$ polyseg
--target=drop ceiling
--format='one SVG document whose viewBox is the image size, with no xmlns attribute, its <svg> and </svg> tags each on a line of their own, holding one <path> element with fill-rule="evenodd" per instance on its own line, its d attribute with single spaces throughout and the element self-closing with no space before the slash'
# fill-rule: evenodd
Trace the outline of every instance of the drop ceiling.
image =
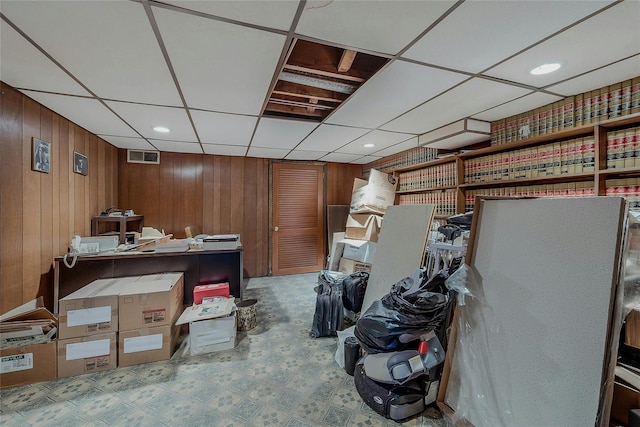
<svg viewBox="0 0 640 427">
<path fill-rule="evenodd" d="M 330 0 L 307 1 L 279 0 L 243 1 L 24 1 L 0 0 L 0 80 L 120 148 L 364 164 L 419 145 L 421 135 L 467 118 L 493 122 L 571 96 L 640 75 L 640 1 L 507 0 L 487 1 L 378 1 Z M 327 89 L 329 97 L 298 86 L 310 69 L 327 67 L 314 50 L 321 44 L 337 70 L 328 70 L 334 83 L 344 83 L 335 75 L 363 77 L 351 94 Z M 551 61 L 565 64 L 557 73 L 535 77 L 527 72 L 533 67 Z M 159 124 L 172 130 L 164 135 L 152 131 Z"/>
</svg>

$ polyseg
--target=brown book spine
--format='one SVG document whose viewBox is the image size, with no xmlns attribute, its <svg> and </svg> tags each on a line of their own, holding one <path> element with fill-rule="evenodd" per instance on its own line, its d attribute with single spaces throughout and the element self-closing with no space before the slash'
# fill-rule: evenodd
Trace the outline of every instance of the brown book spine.
<svg viewBox="0 0 640 427">
<path fill-rule="evenodd" d="M 572 96 L 565 99 L 562 104 L 562 123 L 561 128 L 563 129 L 574 128 L 574 109 L 575 97 Z"/>
<path fill-rule="evenodd" d="M 575 173 L 583 173 L 583 155 L 584 145 L 583 138 L 577 138 L 574 140 L 575 146 L 574 169 Z"/>
<path fill-rule="evenodd" d="M 560 143 L 561 154 L 560 161 L 560 174 L 568 174 L 569 168 L 569 145 L 568 141 L 564 141 Z"/>
<path fill-rule="evenodd" d="M 631 168 L 635 167 L 635 148 L 634 143 L 636 131 L 633 127 L 625 130 L 624 138 L 623 157 L 624 159 L 622 163 L 624 168 Z"/>
<path fill-rule="evenodd" d="M 621 97 L 621 116 L 630 114 L 631 110 L 632 100 L 632 84 L 633 84 L 632 80 L 627 80 L 622 82 Z"/>
<path fill-rule="evenodd" d="M 608 100 L 609 86 L 602 88 L 599 91 L 597 98 L 596 118 L 596 122 L 601 121 L 608 119 Z"/>
<path fill-rule="evenodd" d="M 549 175 L 553 175 L 556 176 L 561 175 L 561 159 L 562 161 L 561 152 L 561 144 L 559 143 L 554 143 L 553 146 L 553 172 Z"/>
<path fill-rule="evenodd" d="M 622 101 L 622 84 L 620 83 L 609 86 L 608 101 L 608 114 L 609 118 L 615 118 L 621 116 Z"/>
<path fill-rule="evenodd" d="M 574 126 L 578 127 L 583 125 L 584 102 L 584 94 L 579 94 L 575 96 L 574 124 Z"/>
<path fill-rule="evenodd" d="M 636 127 L 635 132 L 633 138 L 632 145 L 634 149 L 634 167 L 640 167 L 640 127 Z"/>
<path fill-rule="evenodd" d="M 607 132 L 606 149 L 606 169 L 612 169 L 616 167 L 615 160 L 615 146 L 617 143 L 617 132 L 613 131 L 609 131 L 611 132 Z"/>
<path fill-rule="evenodd" d="M 630 114 L 640 113 L 640 77 L 637 77 L 632 80 L 631 109 Z"/>
<path fill-rule="evenodd" d="M 529 157 L 530 155 L 530 166 L 531 178 L 535 178 L 538 177 L 538 165 L 539 167 L 538 151 L 537 147 L 532 147 L 528 149 L 530 150 L 530 152 Z"/>
<path fill-rule="evenodd" d="M 583 165 L 583 172 L 593 172 L 595 169 L 595 142 L 594 137 L 590 136 L 591 137 L 585 137 L 584 140 Z"/>
</svg>

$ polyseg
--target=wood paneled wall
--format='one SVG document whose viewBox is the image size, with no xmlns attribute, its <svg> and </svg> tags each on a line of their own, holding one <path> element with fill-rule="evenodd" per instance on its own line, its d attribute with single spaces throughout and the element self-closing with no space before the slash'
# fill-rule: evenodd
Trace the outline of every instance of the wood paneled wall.
<svg viewBox="0 0 640 427">
<path fill-rule="evenodd" d="M 43 296 L 47 306 L 52 307 L 53 257 L 65 254 L 73 235 L 90 236 L 90 219 L 106 206 L 117 205 L 118 163 L 116 148 L 5 84 L 1 82 L 0 106 L 0 312 L 4 312 L 38 296 Z M 51 143 L 51 173 L 32 171 L 32 137 L 38 138 Z M 89 172 L 86 177 L 73 172 L 73 156 L 74 150 L 88 156 Z"/>
<path fill-rule="evenodd" d="M 269 248 L 269 159 L 161 152 L 159 165 L 127 163 L 125 150 L 120 150 L 119 160 L 120 182 L 120 209 L 133 209 L 135 213 L 144 215 L 144 224 L 172 234 L 177 238 L 185 237 L 184 227 L 197 225 L 203 233 L 212 234 L 240 233 L 244 249 L 244 277 L 257 277 L 268 275 Z"/>
<path fill-rule="evenodd" d="M 126 163 L 126 150 L 120 150 L 1 82 L 0 103 L 0 314 L 42 294 L 48 307 L 52 305 L 53 257 L 66 254 L 72 235 L 90 236 L 90 218 L 109 206 L 130 209 L 145 216 L 145 224 L 183 238 L 185 226 L 198 225 L 206 234 L 240 233 L 244 247 L 244 268 L 246 277 L 268 276 L 270 251 L 269 214 L 270 160 L 266 159 L 173 153 L 161 153 L 160 166 Z M 349 204 L 354 178 L 362 176 L 362 166 L 328 163 L 325 170 L 326 204 Z M 51 174 L 41 173 L 32 170 L 32 137 L 51 142 Z M 85 154 L 89 160 L 89 174 L 84 176 L 73 172 L 73 151 Z"/>
<path fill-rule="evenodd" d="M 337 163 L 328 163 L 326 166 L 326 179 L 325 183 L 326 187 L 326 205 L 350 205 L 353 187 L 355 178 L 362 178 L 362 174 L 363 170 L 361 165 L 357 165 Z"/>
<path fill-rule="evenodd" d="M 133 209 L 135 213 L 144 215 L 144 224 L 172 234 L 177 238 L 185 237 L 184 228 L 191 225 L 197 225 L 203 233 L 214 234 L 239 233 L 244 247 L 244 277 L 258 277 L 269 275 L 270 248 L 269 217 L 270 210 L 269 191 L 270 160 L 266 159 L 178 153 L 160 153 L 160 165 L 130 163 L 126 162 L 126 150 L 120 150 L 119 161 L 119 200 L 121 209 Z M 362 175 L 362 166 L 330 163 L 326 165 L 326 182 L 327 204 L 350 204 L 353 179 Z"/>
</svg>

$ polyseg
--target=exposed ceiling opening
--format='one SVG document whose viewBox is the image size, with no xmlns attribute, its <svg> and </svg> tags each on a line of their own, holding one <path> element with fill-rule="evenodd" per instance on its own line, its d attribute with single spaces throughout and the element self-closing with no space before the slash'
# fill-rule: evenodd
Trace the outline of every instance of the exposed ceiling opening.
<svg viewBox="0 0 640 427">
<path fill-rule="evenodd" d="M 298 39 L 294 39 L 265 109 L 263 114 L 267 116 L 295 118 L 320 122 L 331 113 L 386 63 L 388 59 L 372 55 Z"/>
</svg>

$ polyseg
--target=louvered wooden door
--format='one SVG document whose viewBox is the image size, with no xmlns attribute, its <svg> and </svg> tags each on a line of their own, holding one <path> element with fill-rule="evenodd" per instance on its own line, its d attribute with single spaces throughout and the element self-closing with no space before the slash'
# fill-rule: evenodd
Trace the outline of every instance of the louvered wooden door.
<svg viewBox="0 0 640 427">
<path fill-rule="evenodd" d="M 273 262 L 272 275 L 294 274 L 319 271 L 323 268 L 324 255 L 323 250 L 324 199 L 323 184 L 323 167 L 319 165 L 273 164 L 273 247 L 272 256 Z"/>
</svg>

